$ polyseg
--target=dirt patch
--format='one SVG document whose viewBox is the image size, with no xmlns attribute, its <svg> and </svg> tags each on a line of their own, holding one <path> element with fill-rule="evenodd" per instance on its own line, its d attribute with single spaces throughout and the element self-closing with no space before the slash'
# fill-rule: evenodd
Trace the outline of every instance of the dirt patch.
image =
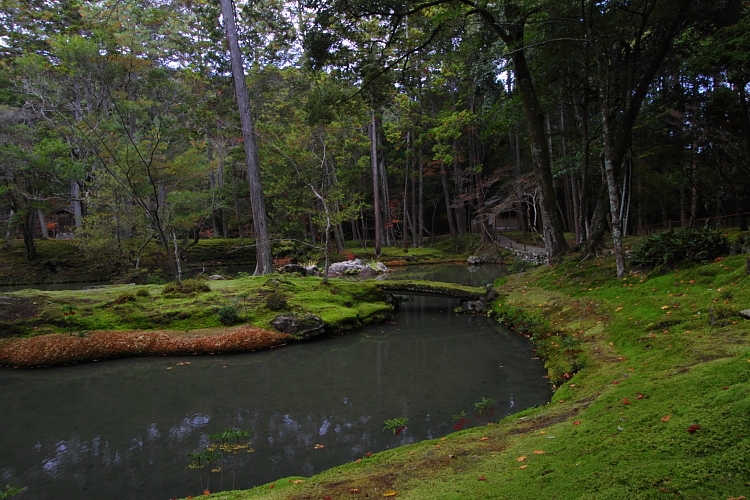
<svg viewBox="0 0 750 500">
<path fill-rule="evenodd" d="M 128 356 L 206 354 L 253 351 L 283 345 L 291 338 L 290 336 L 254 327 L 242 326 L 229 329 L 208 329 L 185 332 L 163 331 L 97 331 L 80 334 L 54 334 L 25 338 L 7 339 L 0 341 L 0 365 L 16 367 L 30 367 L 47 366 Z"/>
<path fill-rule="evenodd" d="M 35 316 L 41 308 L 41 305 L 30 299 L 26 298 L 6 296 L 0 296 L 0 321 L 5 322 L 9 322 L 29 319 Z"/>
</svg>

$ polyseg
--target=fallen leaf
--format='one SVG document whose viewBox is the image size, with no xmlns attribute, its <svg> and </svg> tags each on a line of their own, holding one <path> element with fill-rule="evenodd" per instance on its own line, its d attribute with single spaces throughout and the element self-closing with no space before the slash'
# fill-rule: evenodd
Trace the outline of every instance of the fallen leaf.
<svg viewBox="0 0 750 500">
<path fill-rule="evenodd" d="M 627 398 L 623 398 L 623 404 L 625 405 L 629 405 L 631 404 L 628 398 L 626 397 Z"/>
<path fill-rule="evenodd" d="M 637 395 L 637 399 L 639 400 L 644 398 L 644 395 L 642 393 L 638 393 Z"/>
<path fill-rule="evenodd" d="M 324 445 L 320 444 L 315 444 L 314 449 L 324 449 L 325 447 Z"/>
<path fill-rule="evenodd" d="M 521 469 L 525 469 L 529 466 L 527 465 L 523 465 L 519 467 Z"/>
<path fill-rule="evenodd" d="M 614 385 L 616 385 L 620 383 L 620 381 L 618 380 L 616 380 L 611 383 Z"/>
<path fill-rule="evenodd" d="M 356 488 L 351 488 L 350 491 L 350 493 L 359 493 L 359 490 Z"/>
<path fill-rule="evenodd" d="M 391 497 L 396 496 L 397 492 L 393 490 L 388 490 L 383 493 L 384 498 L 385 497 Z"/>
<path fill-rule="evenodd" d="M 527 460 L 527 456 L 521 456 L 517 458 L 516 457 L 516 461 L 521 462 Z"/>
<path fill-rule="evenodd" d="M 332 499 L 334 498 L 329 495 L 325 495 L 327 496 L 323 497 L 323 500 L 334 500 Z"/>
<path fill-rule="evenodd" d="M 661 418 L 662 423 L 663 422 L 667 422 L 669 421 L 671 417 L 670 415 L 667 415 Z"/>
<path fill-rule="evenodd" d="M 373 454 L 372 452 L 367 452 L 365 455 L 366 458 L 370 458 Z"/>
<path fill-rule="evenodd" d="M 701 428 L 701 426 L 696 424 L 694 424 L 687 428 L 687 432 L 688 432 L 692 434 L 694 433 Z"/>
<path fill-rule="evenodd" d="M 546 434 L 546 431 L 541 431 L 538 433 L 542 435 Z"/>
<path fill-rule="evenodd" d="M 275 483 L 273 483 L 269 485 L 269 489 L 271 489 L 275 488 Z"/>
<path fill-rule="evenodd" d="M 488 439 L 488 437 L 482 437 L 481 436 L 480 441 L 487 441 Z"/>
<path fill-rule="evenodd" d="M 542 450 L 534 450 L 533 453 L 539 455 L 546 453 Z"/>
<path fill-rule="evenodd" d="M 478 478 L 479 481 L 485 481 L 487 480 L 485 476 L 484 475 L 480 475 Z"/>
<path fill-rule="evenodd" d="M 670 308 L 670 306 L 666 305 L 665 305 L 660 308 L 663 310 L 665 310 Z"/>
<path fill-rule="evenodd" d="M 304 482 L 304 480 L 300 479 L 298 479 L 293 481 L 294 484 L 300 484 Z"/>
<path fill-rule="evenodd" d="M 573 424 L 574 425 L 578 426 L 579 425 L 581 424 L 581 421 L 577 420 L 578 421 L 574 421 Z"/>
</svg>

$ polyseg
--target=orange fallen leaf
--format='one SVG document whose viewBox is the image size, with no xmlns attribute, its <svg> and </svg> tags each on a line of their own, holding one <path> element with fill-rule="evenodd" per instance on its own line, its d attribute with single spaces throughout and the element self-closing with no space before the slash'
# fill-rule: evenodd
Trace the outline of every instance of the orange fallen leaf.
<svg viewBox="0 0 750 500">
<path fill-rule="evenodd" d="M 485 481 L 487 480 L 485 476 L 484 475 L 480 475 L 478 478 L 479 481 Z"/>
<path fill-rule="evenodd" d="M 574 421 L 573 424 L 574 425 L 578 426 L 579 425 L 581 424 L 581 421 L 577 420 L 578 421 Z"/>
<path fill-rule="evenodd" d="M 639 400 L 644 398 L 644 395 L 642 393 L 638 393 L 637 395 L 637 399 Z"/>
<path fill-rule="evenodd" d="M 397 492 L 393 490 L 388 490 L 383 493 L 384 498 L 385 497 L 391 497 L 396 496 Z"/>
<path fill-rule="evenodd" d="M 527 460 L 527 456 L 521 456 L 517 458 L 516 457 L 516 461 L 522 462 L 523 461 Z"/>
<path fill-rule="evenodd" d="M 628 398 L 626 397 L 627 398 L 623 398 L 623 404 L 625 405 L 629 405 L 631 404 Z"/>
<path fill-rule="evenodd" d="M 662 423 L 663 422 L 667 422 L 669 421 L 671 417 L 670 415 L 667 415 L 661 418 Z"/>
<path fill-rule="evenodd" d="M 304 482 L 304 480 L 300 479 L 298 479 L 293 481 L 294 484 L 300 484 Z"/>
<path fill-rule="evenodd" d="M 534 450 L 533 453 L 539 455 L 546 453 L 542 450 Z"/>
<path fill-rule="evenodd" d="M 269 485 L 269 489 L 271 489 L 275 488 L 275 483 L 273 483 Z"/>
<path fill-rule="evenodd" d="M 359 493 L 359 490 L 356 488 L 351 488 L 350 491 L 350 493 Z"/>
<path fill-rule="evenodd" d="M 480 441 L 487 441 L 488 439 L 488 437 L 482 437 L 481 436 Z"/>
<path fill-rule="evenodd" d="M 523 465 L 519 467 L 521 469 L 525 469 L 529 466 L 527 465 Z"/>
<path fill-rule="evenodd" d="M 614 385 L 616 385 L 620 383 L 620 381 L 618 380 L 616 380 L 611 383 Z"/>
<path fill-rule="evenodd" d="M 315 444 L 314 447 L 314 449 L 324 449 L 325 447 L 324 445 L 320 444 Z"/>
</svg>

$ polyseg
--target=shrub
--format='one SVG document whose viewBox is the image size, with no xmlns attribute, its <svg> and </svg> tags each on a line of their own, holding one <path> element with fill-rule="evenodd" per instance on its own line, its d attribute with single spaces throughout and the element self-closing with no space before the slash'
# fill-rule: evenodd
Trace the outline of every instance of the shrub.
<svg viewBox="0 0 750 500">
<path fill-rule="evenodd" d="M 144 288 L 140 288 L 135 292 L 136 297 L 150 297 L 150 293 L 149 293 L 148 289 Z"/>
<path fill-rule="evenodd" d="M 265 296 L 265 304 L 267 308 L 274 311 L 278 311 L 287 308 L 287 303 L 286 299 L 283 294 L 274 291 Z"/>
<path fill-rule="evenodd" d="M 630 259 L 632 264 L 637 267 L 650 269 L 659 266 L 673 266 L 683 261 L 700 262 L 708 261 L 726 253 L 728 249 L 728 239 L 717 230 L 688 228 L 678 228 L 674 230 L 667 231 L 651 236 L 634 251 Z"/>
<path fill-rule="evenodd" d="M 137 301 L 135 295 L 129 292 L 128 292 L 120 294 L 117 298 L 114 299 L 113 304 L 123 304 L 127 302 L 133 302 Z"/>
<path fill-rule="evenodd" d="M 229 326 L 239 321 L 239 316 L 237 311 L 235 307 L 231 306 L 226 306 L 221 308 L 217 312 L 218 318 L 221 323 L 226 326 Z"/>
<path fill-rule="evenodd" d="M 521 273 L 534 268 L 539 267 L 539 265 L 516 257 L 508 268 L 508 271 L 513 274 Z"/>
<path fill-rule="evenodd" d="M 181 282 L 175 282 L 169 283 L 163 287 L 162 292 L 163 295 L 194 295 L 200 293 L 210 292 L 211 290 L 207 283 L 205 281 L 196 279 L 189 279 Z"/>
</svg>

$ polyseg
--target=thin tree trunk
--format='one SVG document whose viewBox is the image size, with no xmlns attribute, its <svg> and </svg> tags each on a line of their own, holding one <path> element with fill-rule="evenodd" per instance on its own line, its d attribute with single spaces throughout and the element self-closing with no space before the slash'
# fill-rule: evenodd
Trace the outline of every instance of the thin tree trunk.
<svg viewBox="0 0 750 500">
<path fill-rule="evenodd" d="M 260 167 L 254 128 L 248 96 L 242 59 L 238 39 L 232 0 L 220 0 L 223 19 L 229 48 L 234 86 L 242 127 L 251 203 L 255 236 L 256 254 L 256 264 L 255 275 L 264 275 L 274 271 L 273 267 L 271 249 L 268 233 L 266 212 L 260 174 Z"/>
<path fill-rule="evenodd" d="M 440 165 L 441 178 L 446 208 L 446 213 L 451 239 L 456 238 L 457 234 L 453 219 L 451 206 L 450 201 L 449 189 L 448 184 L 447 175 L 444 164 L 441 160 Z"/>
<path fill-rule="evenodd" d="M 47 228 L 46 221 L 44 213 L 41 209 L 37 209 L 37 213 L 41 234 L 42 239 L 49 239 L 49 233 Z"/>
<path fill-rule="evenodd" d="M 82 205 L 80 195 L 80 186 L 76 180 L 71 181 L 71 188 L 70 192 L 71 198 L 71 207 L 73 211 L 75 224 L 76 229 L 82 229 Z"/>
<path fill-rule="evenodd" d="M 371 145 L 371 160 L 373 187 L 373 206 L 375 222 L 375 254 L 378 258 L 381 253 L 381 242 L 382 226 L 380 208 L 380 202 L 378 170 L 377 139 L 376 121 L 374 108 L 371 112 L 370 137 Z"/>
</svg>

